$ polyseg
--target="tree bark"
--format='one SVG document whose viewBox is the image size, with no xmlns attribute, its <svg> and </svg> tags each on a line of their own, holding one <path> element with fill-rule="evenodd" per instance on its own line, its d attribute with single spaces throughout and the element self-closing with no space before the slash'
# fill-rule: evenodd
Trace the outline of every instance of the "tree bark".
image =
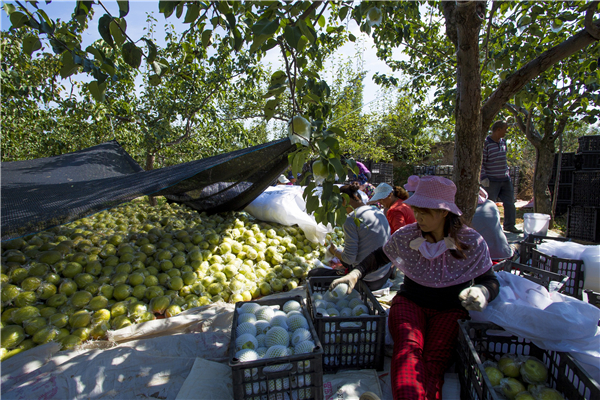
<svg viewBox="0 0 600 400">
<path fill-rule="evenodd" d="M 445 18 L 450 18 L 454 15 L 455 20 L 457 47 L 457 92 L 455 138 L 454 173 L 453 177 L 458 189 L 456 195 L 456 203 L 463 213 L 463 218 L 466 223 L 470 223 L 476 208 L 483 147 L 480 139 L 481 127 L 481 81 L 479 55 L 479 35 L 485 6 L 485 2 L 458 2 L 453 13 L 445 13 Z"/>
</svg>

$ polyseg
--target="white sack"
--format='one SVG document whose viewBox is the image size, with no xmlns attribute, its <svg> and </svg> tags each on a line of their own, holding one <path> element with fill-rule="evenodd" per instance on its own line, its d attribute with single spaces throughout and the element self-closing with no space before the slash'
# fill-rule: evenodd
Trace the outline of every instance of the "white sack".
<svg viewBox="0 0 600 400">
<path fill-rule="evenodd" d="M 325 244 L 326 234 L 330 231 L 322 224 L 318 224 L 313 216 L 307 214 L 305 201 L 302 196 L 305 187 L 290 185 L 281 185 L 269 187 L 245 208 L 246 211 L 259 220 L 278 223 L 287 226 L 291 226 L 297 224 L 303 231 L 307 239 L 314 243 Z"/>
<path fill-rule="evenodd" d="M 571 353 L 586 369 L 596 380 L 600 381 L 600 330 L 598 323 L 600 316 L 600 309 L 583 301 L 555 292 L 551 294 L 542 286 L 516 275 L 504 271 L 496 272 L 500 285 L 500 293 L 482 312 L 470 311 L 471 318 L 475 321 L 487 321 L 492 322 L 502 327 L 511 334 L 531 340 L 537 346 L 544 349 Z"/>
</svg>

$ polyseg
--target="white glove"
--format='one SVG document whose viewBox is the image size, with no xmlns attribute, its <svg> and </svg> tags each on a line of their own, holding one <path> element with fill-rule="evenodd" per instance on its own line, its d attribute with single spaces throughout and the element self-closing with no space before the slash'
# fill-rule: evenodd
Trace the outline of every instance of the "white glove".
<svg viewBox="0 0 600 400">
<path fill-rule="evenodd" d="M 459 294 L 459 299 L 461 300 L 461 304 L 466 310 L 479 311 L 483 311 L 486 307 L 488 303 L 489 293 L 488 289 L 481 285 L 475 285 L 465 289 Z"/>
<path fill-rule="evenodd" d="M 489 187 L 490 186 L 490 182 L 488 178 L 486 178 L 480 181 L 481 186 L 485 187 Z"/>
<path fill-rule="evenodd" d="M 350 294 L 358 281 L 362 276 L 361 271 L 354 269 L 346 275 L 333 281 L 330 285 L 329 289 L 330 291 L 340 284 L 344 283 L 348 285 L 347 294 Z"/>
</svg>

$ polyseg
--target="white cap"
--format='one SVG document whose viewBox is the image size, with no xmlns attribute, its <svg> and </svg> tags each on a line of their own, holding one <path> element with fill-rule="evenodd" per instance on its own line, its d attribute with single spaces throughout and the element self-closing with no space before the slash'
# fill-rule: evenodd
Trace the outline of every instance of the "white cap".
<svg viewBox="0 0 600 400">
<path fill-rule="evenodd" d="M 376 188 L 372 197 L 371 197 L 370 201 L 378 201 L 387 197 L 393 192 L 393 187 L 386 183 L 380 183 Z"/>
<path fill-rule="evenodd" d="M 279 182 L 285 184 L 289 183 L 290 182 L 284 175 L 280 175 L 280 177 L 278 179 Z"/>
</svg>

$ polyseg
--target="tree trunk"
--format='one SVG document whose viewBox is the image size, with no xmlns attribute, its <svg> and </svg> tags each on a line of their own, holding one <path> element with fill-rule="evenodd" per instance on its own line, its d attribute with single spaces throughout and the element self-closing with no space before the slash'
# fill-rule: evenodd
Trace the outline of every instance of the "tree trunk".
<svg viewBox="0 0 600 400">
<path fill-rule="evenodd" d="M 477 202 L 484 136 L 481 131 L 481 83 L 479 53 L 479 35 L 483 12 L 485 8 L 485 2 L 466 2 L 456 4 L 455 12 L 457 39 L 457 93 L 455 133 L 454 180 L 457 186 L 456 204 L 462 211 L 465 222 L 470 223 L 475 212 Z"/>
<path fill-rule="evenodd" d="M 548 188 L 548 183 L 551 177 L 555 151 L 554 140 L 555 139 L 552 134 L 548 135 L 544 135 L 542 139 L 536 146 L 536 159 L 533 189 L 534 199 L 534 212 L 551 215 L 551 197 Z"/>
<path fill-rule="evenodd" d="M 149 171 L 154 169 L 155 155 L 154 153 L 148 152 L 146 157 L 146 161 L 145 170 Z M 155 206 L 157 205 L 157 201 L 155 197 L 151 195 L 149 197 L 149 202 L 151 206 Z"/>
</svg>

